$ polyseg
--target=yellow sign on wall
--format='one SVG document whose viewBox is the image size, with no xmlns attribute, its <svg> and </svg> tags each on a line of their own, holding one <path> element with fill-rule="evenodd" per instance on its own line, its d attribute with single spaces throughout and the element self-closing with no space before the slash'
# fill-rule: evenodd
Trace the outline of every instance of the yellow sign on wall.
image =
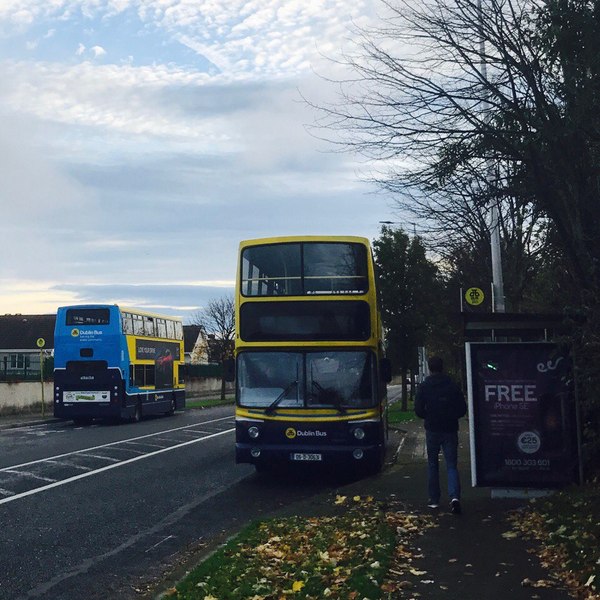
<svg viewBox="0 0 600 600">
<path fill-rule="evenodd" d="M 43 348 L 45 345 L 45 339 L 40 337 L 40 338 L 37 339 L 36 343 L 39 348 Z"/>
</svg>

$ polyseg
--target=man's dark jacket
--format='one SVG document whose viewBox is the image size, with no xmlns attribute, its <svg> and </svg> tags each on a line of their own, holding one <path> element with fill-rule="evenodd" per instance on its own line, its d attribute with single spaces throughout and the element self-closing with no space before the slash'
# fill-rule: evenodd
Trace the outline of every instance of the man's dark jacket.
<svg viewBox="0 0 600 600">
<path fill-rule="evenodd" d="M 452 432 L 458 430 L 458 419 L 466 414 L 467 408 L 463 393 L 454 381 L 444 373 L 434 373 L 429 376 L 421 383 L 417 389 L 415 401 L 415 412 L 417 416 L 424 419 L 424 426 L 426 430 L 434 432 Z"/>
</svg>

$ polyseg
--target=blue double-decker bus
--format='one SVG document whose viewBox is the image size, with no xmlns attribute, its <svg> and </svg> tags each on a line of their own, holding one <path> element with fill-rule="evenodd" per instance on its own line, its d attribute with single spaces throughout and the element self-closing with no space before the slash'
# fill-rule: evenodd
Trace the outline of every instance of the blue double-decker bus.
<svg viewBox="0 0 600 600">
<path fill-rule="evenodd" d="M 76 305 L 58 308 L 55 329 L 54 416 L 84 424 L 95 418 L 139 421 L 144 415 L 171 414 L 185 406 L 185 391 L 183 379 L 184 352 L 183 345 L 183 327 L 180 319 L 112 305 Z"/>
</svg>

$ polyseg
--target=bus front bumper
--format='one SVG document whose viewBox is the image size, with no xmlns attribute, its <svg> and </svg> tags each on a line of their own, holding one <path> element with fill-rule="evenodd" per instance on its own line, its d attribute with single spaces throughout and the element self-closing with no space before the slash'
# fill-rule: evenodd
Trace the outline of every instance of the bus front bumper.
<svg viewBox="0 0 600 600">
<path fill-rule="evenodd" d="M 359 467 L 376 464 L 382 460 L 383 450 L 381 445 L 330 445 L 324 446 L 318 445 L 312 446 L 266 445 L 241 443 L 237 442 L 236 447 L 236 463 L 248 463 L 260 466 L 282 466 L 286 464 L 308 464 L 330 466 L 337 466 L 346 465 Z"/>
</svg>

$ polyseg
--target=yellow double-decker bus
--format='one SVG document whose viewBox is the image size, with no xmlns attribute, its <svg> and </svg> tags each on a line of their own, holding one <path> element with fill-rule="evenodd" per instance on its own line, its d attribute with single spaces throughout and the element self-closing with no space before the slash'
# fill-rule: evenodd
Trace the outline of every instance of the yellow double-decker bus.
<svg viewBox="0 0 600 600">
<path fill-rule="evenodd" d="M 369 240 L 358 237 L 322 237 L 307 236 L 259 239 L 240 242 L 236 291 L 236 462 L 254 464 L 259 471 L 286 464 L 309 463 L 328 465 L 349 465 L 359 470 L 378 470 L 383 465 L 386 434 L 386 385 L 390 377 L 389 362 L 384 358 L 372 255 Z"/>
</svg>

